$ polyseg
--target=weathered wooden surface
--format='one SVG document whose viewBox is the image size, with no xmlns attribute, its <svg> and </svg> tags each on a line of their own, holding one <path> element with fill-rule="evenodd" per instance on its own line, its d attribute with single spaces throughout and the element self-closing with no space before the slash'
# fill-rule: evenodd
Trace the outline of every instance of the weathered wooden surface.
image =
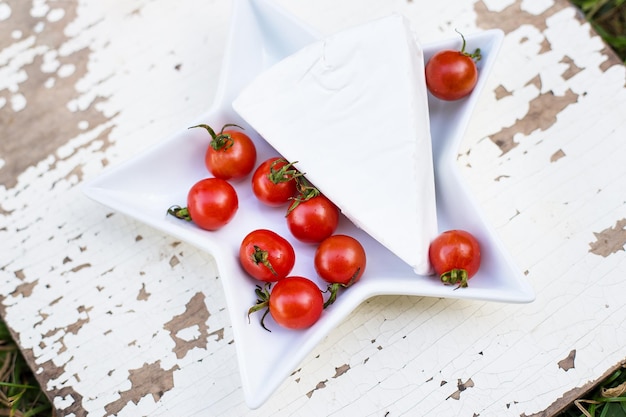
<svg viewBox="0 0 626 417">
<path fill-rule="evenodd" d="M 565 0 L 510 1 L 474 0 L 415 1 L 309 0 L 279 3 L 324 34 L 398 10 L 410 18 L 424 42 L 451 36 L 455 28 L 464 32 L 497 27 L 507 32 L 502 52 L 472 120 L 458 162 L 488 217 L 537 292 L 535 303 L 519 305 L 411 297 L 378 297 L 367 301 L 321 343 L 263 407 L 250 412 L 243 401 L 226 304 L 212 256 L 86 199 L 79 190 L 80 184 L 184 127 L 210 106 L 214 95 L 231 13 L 229 0 L 190 2 L 134 0 L 97 2 L 0 0 L 0 310 L 61 416 L 257 415 L 451 415 L 512 416 L 540 414 L 560 397 L 596 378 L 626 357 L 626 300 L 622 275 L 626 267 L 626 167 L 625 68 Z"/>
</svg>

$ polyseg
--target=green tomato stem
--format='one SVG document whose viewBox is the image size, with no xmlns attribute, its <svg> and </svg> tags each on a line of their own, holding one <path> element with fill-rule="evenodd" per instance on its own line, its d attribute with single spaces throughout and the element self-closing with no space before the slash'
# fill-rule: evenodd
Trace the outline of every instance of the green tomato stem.
<svg viewBox="0 0 626 417">
<path fill-rule="evenodd" d="M 328 286 L 327 291 L 330 292 L 330 295 L 326 302 L 323 305 L 323 309 L 327 309 L 326 308 L 334 303 L 336 299 L 338 292 L 341 287 L 345 287 L 344 285 L 337 283 L 333 283 Z"/>
<path fill-rule="evenodd" d="M 167 213 L 179 219 L 187 221 L 192 221 L 191 215 L 190 214 L 187 207 L 183 208 L 179 206 L 173 206 L 168 209 Z"/>
<path fill-rule="evenodd" d="M 471 58 L 476 62 L 480 60 L 482 58 L 480 48 L 478 48 L 471 54 L 465 51 L 466 45 L 466 40 L 463 34 L 457 30 L 455 29 L 456 32 L 461 36 L 462 40 L 462 47 L 460 51 L 460 53 Z"/>
<path fill-rule="evenodd" d="M 330 294 L 328 300 L 324 303 L 323 308 L 325 309 L 329 306 L 333 304 L 336 300 L 337 295 L 340 288 L 347 288 L 354 284 L 360 272 L 361 268 L 359 267 L 349 280 L 347 284 L 333 283 L 328 286 L 327 290 Z"/>
<path fill-rule="evenodd" d="M 260 321 L 261 326 L 267 331 L 272 332 L 265 326 L 264 321 L 266 317 L 269 312 L 269 304 L 271 283 L 268 283 L 262 288 L 257 284 L 255 292 L 257 296 L 257 300 L 255 305 L 249 308 L 248 313 L 248 319 L 250 324 L 250 315 L 258 311 L 265 309 L 264 313 Z"/>
<path fill-rule="evenodd" d="M 468 280 L 469 278 L 466 269 L 453 269 L 442 274 L 441 274 L 440 278 L 442 282 L 446 285 L 456 285 L 458 284 L 457 288 L 463 288 L 468 287 Z"/>
<path fill-rule="evenodd" d="M 270 169 L 270 173 L 268 174 L 268 178 L 272 183 L 277 184 L 290 181 L 292 180 L 297 181 L 297 178 L 303 176 L 303 174 L 293 167 L 294 163 L 290 163 L 283 158 L 279 158 L 271 164 Z M 273 168 L 279 163 L 285 163 L 287 164 L 278 169 Z"/>
<path fill-rule="evenodd" d="M 210 135 L 212 139 L 209 145 L 215 150 L 226 150 L 232 146 L 234 142 L 231 135 L 227 133 L 224 133 L 224 129 L 228 127 L 236 127 L 240 129 L 244 130 L 240 125 L 232 124 L 225 124 L 222 128 L 219 134 L 216 134 L 214 130 L 210 126 L 206 124 L 201 124 L 189 127 L 189 129 L 201 127 L 200 128 L 205 128 Z"/>
<path fill-rule="evenodd" d="M 254 251 L 251 256 L 252 261 L 257 265 L 260 263 L 269 269 L 274 276 L 278 275 L 274 268 L 269 260 L 269 256 L 268 252 L 262 249 L 258 246 L 254 244 Z"/>
<path fill-rule="evenodd" d="M 298 176 L 296 179 L 298 191 L 298 195 L 290 199 L 294 200 L 287 210 L 286 216 L 288 215 L 301 203 L 309 200 L 320 195 L 320 191 L 315 187 L 303 176 Z"/>
</svg>

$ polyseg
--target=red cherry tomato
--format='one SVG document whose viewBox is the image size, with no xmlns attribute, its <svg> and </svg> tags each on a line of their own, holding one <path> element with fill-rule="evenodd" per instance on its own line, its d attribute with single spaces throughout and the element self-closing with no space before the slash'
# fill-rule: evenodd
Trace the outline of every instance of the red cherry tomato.
<svg viewBox="0 0 626 417">
<path fill-rule="evenodd" d="M 322 241 L 316 250 L 314 258 L 314 267 L 319 276 L 329 283 L 335 283 L 347 286 L 351 285 L 358 281 L 364 273 L 366 265 L 366 253 L 360 242 L 350 236 L 338 234 L 329 237 Z"/>
<path fill-rule="evenodd" d="M 305 329 L 316 323 L 322 314 L 324 303 L 321 291 L 316 284 L 307 278 L 299 276 L 290 276 L 276 282 L 270 293 L 271 283 L 266 284 L 264 288 L 257 286 L 256 293 L 258 297 L 257 302 L 248 312 L 248 316 L 254 312 L 265 309 L 260 322 L 262 327 L 269 331 L 263 322 L 268 312 L 280 326 L 290 329 Z"/>
<path fill-rule="evenodd" d="M 463 45 L 461 51 L 451 50 L 445 50 L 437 52 L 430 58 L 425 67 L 426 84 L 429 91 L 436 97 L 440 99 L 449 101 L 458 100 L 467 96 L 473 91 L 478 79 L 478 72 L 475 61 L 480 60 L 480 50 L 478 49 L 472 54 L 465 52 L 465 40 L 463 37 Z"/>
<path fill-rule="evenodd" d="M 334 303 L 341 288 L 346 288 L 352 285 L 358 281 L 364 273 L 366 265 L 366 253 L 362 245 L 355 238 L 345 235 L 334 235 L 325 239 L 321 242 L 316 250 L 314 258 L 314 266 L 316 271 L 320 277 L 330 284 L 328 287 L 329 296 L 327 300 L 324 304 L 324 308 Z"/>
<path fill-rule="evenodd" d="M 194 184 L 188 192 L 186 208 L 174 207 L 169 209 L 168 213 L 185 220 L 192 221 L 201 228 L 212 231 L 220 228 L 230 222 L 235 215 L 238 209 L 238 197 L 236 191 L 227 181 L 216 178 L 207 178 L 201 180 Z"/>
<path fill-rule="evenodd" d="M 272 157 L 258 166 L 252 177 L 252 190 L 256 197 L 263 203 L 269 206 L 278 206 L 286 204 L 297 192 L 297 187 L 296 178 L 301 175 L 288 161 L 281 157 Z"/>
<path fill-rule="evenodd" d="M 481 256 L 479 243 L 475 237 L 467 231 L 459 230 L 450 230 L 440 234 L 431 242 L 429 250 L 429 259 L 435 271 L 440 277 L 441 281 L 445 284 L 454 285 L 458 284 L 459 287 L 467 287 L 469 279 L 473 277 L 479 269 L 481 261 Z"/>
<path fill-rule="evenodd" d="M 229 126 L 240 127 L 234 124 L 225 124 L 219 134 L 216 134 L 212 128 L 204 123 L 193 127 L 200 127 L 204 128 L 208 131 L 212 138 L 206 151 L 205 158 L 205 164 L 210 173 L 217 178 L 228 180 L 238 180 L 247 176 L 254 168 L 256 161 L 256 147 L 250 138 L 242 132 L 234 130 L 224 130 Z"/>
<path fill-rule="evenodd" d="M 316 323 L 320 317 L 323 310 L 323 297 L 321 292 L 317 285 L 307 278 L 294 276 L 278 281 L 272 289 L 269 301 L 269 311 L 274 320 L 281 326 L 291 329 L 304 329 L 309 327 Z"/>
<path fill-rule="evenodd" d="M 322 241 L 333 234 L 338 225 L 339 217 L 339 210 L 328 198 L 321 194 L 302 201 L 299 201 L 291 207 L 286 217 L 288 227 L 293 236 L 300 241 L 306 243 L 318 243 Z"/>
<path fill-rule="evenodd" d="M 291 244 L 281 236 L 271 230 L 259 229 L 251 232 L 244 237 L 240 246 L 239 257 L 240 262 L 245 271 L 254 278 L 261 281 L 270 282 L 277 281 L 287 276 L 291 271 L 295 263 L 295 252 Z"/>
</svg>

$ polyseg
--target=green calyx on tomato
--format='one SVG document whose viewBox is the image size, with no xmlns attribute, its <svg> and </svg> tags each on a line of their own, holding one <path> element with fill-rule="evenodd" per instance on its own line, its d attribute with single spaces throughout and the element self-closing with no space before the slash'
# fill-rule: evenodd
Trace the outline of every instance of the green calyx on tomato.
<svg viewBox="0 0 626 417">
<path fill-rule="evenodd" d="M 441 282 L 447 285 L 456 285 L 458 284 L 457 288 L 464 288 L 468 287 L 468 281 L 469 277 L 466 269 L 452 269 L 440 275 Z"/>
<path fill-rule="evenodd" d="M 292 181 L 292 180 L 297 181 L 297 177 L 298 178 L 304 175 L 294 168 L 294 164 L 298 161 L 290 163 L 283 158 L 278 158 L 271 164 L 270 168 L 270 172 L 267 176 L 272 183 L 277 184 Z M 278 170 L 274 167 L 279 164 L 284 164 Z"/>
<path fill-rule="evenodd" d="M 210 135 L 212 139 L 209 146 L 211 146 L 215 151 L 222 150 L 226 150 L 233 145 L 233 138 L 229 133 L 223 131 L 228 127 L 236 127 L 240 129 L 244 130 L 244 128 L 236 124 L 229 123 L 223 126 L 219 134 L 216 133 L 209 125 L 205 124 L 201 124 L 193 126 L 188 129 L 196 128 L 200 127 L 206 129 Z"/>
<path fill-rule="evenodd" d="M 298 194 L 297 196 L 292 198 L 293 202 L 289 207 L 287 211 L 286 215 L 288 215 L 301 203 L 309 200 L 320 195 L 320 191 L 315 187 L 302 175 L 295 178 L 297 186 Z"/>
<path fill-rule="evenodd" d="M 447 285 L 457 285 L 457 288 L 463 288 L 468 286 L 468 281 L 479 271 L 481 260 L 480 245 L 478 241 L 470 232 L 464 230 L 454 229 L 445 231 L 438 235 L 431 243 L 429 249 L 429 259 L 435 272 L 440 278 L 441 282 Z"/>
<path fill-rule="evenodd" d="M 190 216 L 189 211 L 185 206 L 185 208 L 178 206 L 173 206 L 168 209 L 167 213 L 179 219 L 191 222 L 192 221 L 191 214 Z"/>
<path fill-rule="evenodd" d="M 268 252 L 262 249 L 258 246 L 254 244 L 254 251 L 251 256 L 252 261 L 256 264 L 262 264 L 270 270 L 273 275 L 278 275 L 274 268 L 269 260 L 269 256 Z"/>
</svg>

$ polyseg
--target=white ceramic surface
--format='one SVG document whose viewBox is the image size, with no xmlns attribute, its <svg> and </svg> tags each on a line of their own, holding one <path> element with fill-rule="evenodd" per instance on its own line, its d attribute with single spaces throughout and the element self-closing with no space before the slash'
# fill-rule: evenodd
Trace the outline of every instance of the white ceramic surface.
<svg viewBox="0 0 626 417">
<path fill-rule="evenodd" d="M 271 228 L 294 243 L 298 258 L 293 273 L 317 279 L 312 265 L 314 247 L 301 244 L 291 238 L 285 224 L 283 210 L 264 207 L 253 196 L 247 179 L 234 184 L 240 198 L 240 208 L 234 220 L 218 232 L 208 232 L 164 214 L 169 206 L 185 204 L 187 191 L 196 181 L 209 175 L 204 165 L 203 157 L 208 141 L 207 132 L 201 129 L 183 130 L 124 164 L 111 168 L 84 186 L 83 190 L 90 198 L 205 250 L 216 258 L 231 318 L 245 399 L 251 409 L 260 406 L 323 338 L 361 303 L 371 297 L 383 294 L 399 294 L 521 303 L 533 301 L 534 293 L 519 269 L 512 263 L 506 250 L 499 242 L 461 178 L 455 165 L 457 150 L 480 92 L 496 57 L 503 35 L 500 31 L 493 30 L 466 36 L 469 50 L 480 47 L 484 57 L 479 63 L 479 83 L 471 96 L 458 102 L 442 102 L 431 97 L 429 101 L 437 193 L 438 229 L 462 228 L 473 232 L 481 242 L 483 257 L 481 269 L 465 289 L 443 286 L 435 276 L 418 276 L 398 258 L 343 218 L 338 231 L 350 234 L 362 241 L 368 254 L 368 267 L 361 281 L 341 294 L 316 325 L 306 331 L 290 331 L 279 328 L 270 318 L 266 323 L 272 332 L 265 332 L 258 323 L 258 315 L 248 322 L 247 310 L 255 301 L 255 282 L 245 274 L 238 264 L 237 255 L 241 239 L 250 231 L 257 228 Z M 216 101 L 210 110 L 197 120 L 218 128 L 225 123 L 237 123 L 245 127 L 257 145 L 259 162 L 277 153 L 238 118 L 230 104 L 242 87 L 252 80 L 257 73 L 317 38 L 316 33 L 267 0 L 238 0 L 234 3 L 233 24 L 225 57 Z M 460 48 L 460 37 L 455 37 L 438 43 L 423 45 L 426 60 L 440 48 Z M 318 280 L 320 288 L 326 287 Z"/>
</svg>

